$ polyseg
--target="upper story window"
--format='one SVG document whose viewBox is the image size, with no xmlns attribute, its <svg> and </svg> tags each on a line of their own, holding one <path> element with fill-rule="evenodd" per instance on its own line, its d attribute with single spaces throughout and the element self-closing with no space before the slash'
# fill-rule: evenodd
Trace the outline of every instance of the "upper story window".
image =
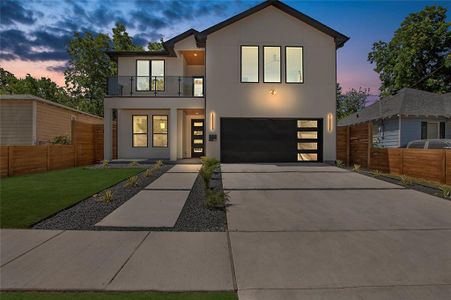
<svg viewBox="0 0 451 300">
<path fill-rule="evenodd" d="M 165 87 L 165 61 L 160 59 L 156 60 L 137 60 L 136 71 L 136 91 L 164 91 Z"/>
<path fill-rule="evenodd" d="M 259 83 L 259 46 L 241 46 L 241 82 L 255 83 Z"/>
<path fill-rule="evenodd" d="M 263 81 L 266 83 L 281 83 L 281 46 L 263 46 Z"/>
<path fill-rule="evenodd" d="M 304 79 L 303 68 L 303 47 L 299 46 L 295 47 L 296 46 L 286 46 L 285 49 L 285 79 L 286 83 L 303 83 Z"/>
</svg>

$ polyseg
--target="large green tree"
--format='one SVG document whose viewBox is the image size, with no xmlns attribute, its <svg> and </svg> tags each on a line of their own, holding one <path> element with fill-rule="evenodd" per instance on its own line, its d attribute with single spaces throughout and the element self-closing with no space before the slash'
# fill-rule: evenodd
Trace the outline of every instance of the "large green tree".
<svg viewBox="0 0 451 300">
<path fill-rule="evenodd" d="M 448 9 L 440 6 L 427 6 L 422 11 L 408 15 L 401 24 L 400 28 L 395 31 L 394 36 L 389 42 L 379 41 L 373 44 L 372 50 L 368 56 L 368 60 L 376 65 L 374 70 L 379 74 L 382 83 L 380 90 L 382 96 L 393 94 L 400 89 L 406 87 L 412 87 L 433 92 L 444 93 L 451 91 L 451 34 L 450 30 L 451 22 L 447 22 L 446 14 Z"/>
<path fill-rule="evenodd" d="M 163 38 L 160 38 L 160 41 L 152 41 L 148 43 L 148 50 L 151 51 L 159 51 L 164 49 L 163 44 Z"/>
<path fill-rule="evenodd" d="M 343 95 L 341 86 L 337 83 L 337 119 L 339 120 L 354 113 L 359 111 L 365 107 L 366 102 L 369 95 L 369 89 L 363 89 L 355 90 L 357 89 L 352 89 L 344 94 Z"/>
<path fill-rule="evenodd" d="M 113 50 L 118 51 L 144 51 L 143 47 L 138 45 L 134 44 L 132 37 L 129 36 L 126 30 L 126 28 L 124 24 L 120 23 L 116 23 L 114 28 L 112 29 L 113 33 Z"/>
</svg>

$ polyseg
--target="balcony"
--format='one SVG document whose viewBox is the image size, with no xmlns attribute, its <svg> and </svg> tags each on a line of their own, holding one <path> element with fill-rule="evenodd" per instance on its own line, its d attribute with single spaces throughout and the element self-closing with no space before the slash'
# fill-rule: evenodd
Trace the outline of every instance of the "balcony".
<svg viewBox="0 0 451 300">
<path fill-rule="evenodd" d="M 107 78 L 107 96 L 116 97 L 185 97 L 204 97 L 204 77 L 168 76 L 116 76 Z"/>
</svg>

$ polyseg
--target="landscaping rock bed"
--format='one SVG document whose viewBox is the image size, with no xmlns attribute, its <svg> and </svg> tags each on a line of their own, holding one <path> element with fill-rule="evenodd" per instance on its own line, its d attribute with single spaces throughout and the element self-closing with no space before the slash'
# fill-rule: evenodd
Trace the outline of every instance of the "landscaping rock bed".
<svg viewBox="0 0 451 300">
<path fill-rule="evenodd" d="M 94 225 L 100 221 L 136 194 L 171 168 L 172 166 L 163 165 L 161 169 L 152 176 L 148 177 L 144 176 L 144 171 L 137 175 L 139 178 L 139 186 L 130 188 L 123 188 L 125 180 L 109 188 L 113 193 L 113 199 L 110 203 L 105 203 L 98 199 L 92 196 L 91 197 L 81 201 L 72 206 L 61 211 L 52 216 L 47 218 L 32 226 L 32 228 L 37 229 L 73 230 L 99 230 Z"/>
</svg>

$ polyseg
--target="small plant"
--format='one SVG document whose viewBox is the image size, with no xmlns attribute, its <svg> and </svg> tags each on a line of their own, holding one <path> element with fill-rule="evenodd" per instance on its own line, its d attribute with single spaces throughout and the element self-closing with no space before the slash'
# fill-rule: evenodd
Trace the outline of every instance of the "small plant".
<svg viewBox="0 0 451 300">
<path fill-rule="evenodd" d="M 157 160 L 155 163 L 156 166 L 158 166 L 158 169 L 162 167 L 164 163 L 163 162 L 162 160 Z"/>
<path fill-rule="evenodd" d="M 153 168 L 149 168 L 145 170 L 145 174 L 144 172 L 145 177 L 149 177 L 153 176 L 154 172 L 154 169 Z"/>
<path fill-rule="evenodd" d="M 60 136 L 55 136 L 51 141 L 52 144 L 61 144 L 66 145 L 71 143 L 70 138 L 68 136 L 62 135 Z"/>
<path fill-rule="evenodd" d="M 202 178 L 204 182 L 205 189 L 209 189 L 209 185 L 214 172 L 216 172 L 219 168 L 219 162 L 217 159 L 213 158 L 205 157 L 200 158 L 202 162 L 202 166 L 199 172 L 199 173 Z"/>
<path fill-rule="evenodd" d="M 336 160 L 336 166 L 340 168 L 342 168 L 344 165 L 343 161 L 339 160 Z"/>
<path fill-rule="evenodd" d="M 445 198 L 451 199 L 451 187 L 447 186 L 441 186 L 440 188 L 441 192 L 441 196 Z"/>
<path fill-rule="evenodd" d="M 405 175 L 402 175 L 398 178 L 400 178 L 401 184 L 405 186 L 409 186 L 413 184 L 413 183 L 412 179 Z"/>
<path fill-rule="evenodd" d="M 104 168 L 108 168 L 109 166 L 110 161 L 108 160 L 103 160 L 102 163 L 102 167 Z"/>
<path fill-rule="evenodd" d="M 378 170 L 374 170 L 370 173 L 375 177 L 380 177 L 382 174 L 382 172 Z"/>
<path fill-rule="evenodd" d="M 114 194 L 112 190 L 108 189 L 109 190 L 105 190 L 101 195 L 101 201 L 105 203 L 110 203 L 113 199 Z"/>
<path fill-rule="evenodd" d="M 128 165 L 131 167 L 135 167 L 139 166 L 139 163 L 137 161 L 133 161 Z"/>
<path fill-rule="evenodd" d="M 230 201 L 230 196 L 228 192 L 220 191 L 216 189 L 206 189 L 205 194 L 206 198 L 205 196 L 204 205 L 208 208 L 216 208 L 223 207 L 227 204 L 226 203 Z"/>
<path fill-rule="evenodd" d="M 125 188 L 131 188 L 139 186 L 139 179 L 137 175 L 133 176 L 127 179 L 126 183 L 124 185 Z"/>
<path fill-rule="evenodd" d="M 360 172 L 361 170 L 361 166 L 358 164 L 354 164 L 352 170 L 352 171 L 356 172 Z"/>
</svg>

